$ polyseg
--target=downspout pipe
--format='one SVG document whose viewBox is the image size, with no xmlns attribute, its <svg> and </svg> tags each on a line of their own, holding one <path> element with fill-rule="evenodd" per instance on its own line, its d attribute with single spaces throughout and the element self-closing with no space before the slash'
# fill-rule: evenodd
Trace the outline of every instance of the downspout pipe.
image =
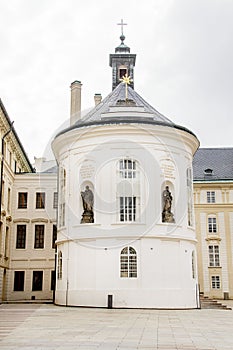
<svg viewBox="0 0 233 350">
<path fill-rule="evenodd" d="M 14 121 L 10 124 L 10 129 L 3 135 L 1 145 L 1 166 L 0 183 L 0 207 L 1 209 L 2 201 L 2 195 L 3 175 L 4 159 L 4 141 L 7 136 L 12 130 Z"/>
</svg>

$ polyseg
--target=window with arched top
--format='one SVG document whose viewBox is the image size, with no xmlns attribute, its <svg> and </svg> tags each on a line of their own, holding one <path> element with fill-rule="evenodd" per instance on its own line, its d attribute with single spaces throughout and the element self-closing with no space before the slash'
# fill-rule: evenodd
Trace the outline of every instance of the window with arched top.
<svg viewBox="0 0 233 350">
<path fill-rule="evenodd" d="M 136 278 L 137 276 L 137 255 L 136 250 L 132 247 L 126 247 L 121 250 L 120 259 L 120 276 L 124 278 Z"/>
<path fill-rule="evenodd" d="M 58 252 L 57 265 L 57 279 L 62 279 L 62 252 L 60 251 Z"/>
</svg>

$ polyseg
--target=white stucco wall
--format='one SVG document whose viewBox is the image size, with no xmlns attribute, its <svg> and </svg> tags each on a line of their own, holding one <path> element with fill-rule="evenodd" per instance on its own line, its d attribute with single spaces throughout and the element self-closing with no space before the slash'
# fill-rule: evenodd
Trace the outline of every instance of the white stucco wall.
<svg viewBox="0 0 233 350">
<path fill-rule="evenodd" d="M 192 157 L 198 145 L 197 139 L 190 133 L 172 128 L 152 125 L 104 125 L 83 130 L 76 129 L 59 136 L 52 144 L 59 166 L 66 170 L 66 211 L 65 226 L 58 229 L 58 248 L 63 252 L 63 277 L 57 283 L 56 304 L 96 306 L 106 306 L 107 295 L 113 295 L 113 306 L 120 307 L 197 308 L 196 293 L 197 277 L 192 278 L 192 251 L 196 251 L 196 239 L 194 226 L 188 227 L 186 169 L 192 167 Z M 130 191 L 140 198 L 139 213 L 136 222 L 127 223 L 119 221 L 119 208 L 117 195 L 122 185 L 130 196 Z M 120 278 L 120 250 L 126 246 L 133 246 L 137 252 L 138 262 L 138 278 Z M 83 210 L 80 192 L 84 190 L 86 184 L 94 190 L 94 224 L 79 224 Z M 119 179 L 117 171 L 117 162 L 124 157 L 136 160 L 138 167 L 137 180 Z M 172 210 L 176 223 L 163 223 L 161 195 L 165 185 L 169 185 L 173 198 Z"/>
</svg>

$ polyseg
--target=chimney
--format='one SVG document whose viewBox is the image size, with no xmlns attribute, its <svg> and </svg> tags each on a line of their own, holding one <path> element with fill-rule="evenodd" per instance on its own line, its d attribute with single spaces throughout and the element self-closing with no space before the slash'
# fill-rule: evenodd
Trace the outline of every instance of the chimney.
<svg viewBox="0 0 233 350">
<path fill-rule="evenodd" d="M 81 120 L 81 89 L 82 85 L 81 82 L 76 80 L 72 83 L 71 84 L 70 89 L 71 87 L 71 97 L 70 116 L 70 125 L 72 125 L 76 123 L 80 118 Z"/>
<path fill-rule="evenodd" d="M 95 106 L 99 104 L 102 100 L 102 98 L 101 94 L 97 93 L 94 95 Z"/>
</svg>

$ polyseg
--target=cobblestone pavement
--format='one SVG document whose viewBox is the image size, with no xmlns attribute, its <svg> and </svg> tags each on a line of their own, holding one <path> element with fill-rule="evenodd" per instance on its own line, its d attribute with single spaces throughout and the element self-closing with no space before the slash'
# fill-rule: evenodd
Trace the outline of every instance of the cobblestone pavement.
<svg viewBox="0 0 233 350">
<path fill-rule="evenodd" d="M 172 350 L 176 349 L 189 350 L 233 350 L 233 310 L 154 310 L 104 309 L 61 307 L 52 305 L 40 304 L 1 304 L 0 309 L 0 350 L 35 349 L 64 350 L 68 349 L 95 350 L 130 350 L 134 349 L 147 350 L 157 349 L 164 350 Z"/>
</svg>

